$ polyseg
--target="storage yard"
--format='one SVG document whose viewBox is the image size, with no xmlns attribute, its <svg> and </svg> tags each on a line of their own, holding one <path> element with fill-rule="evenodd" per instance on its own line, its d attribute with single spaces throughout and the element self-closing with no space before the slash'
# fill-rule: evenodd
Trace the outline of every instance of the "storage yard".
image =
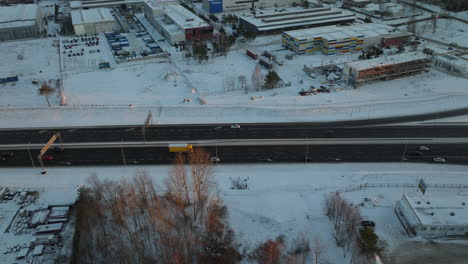
<svg viewBox="0 0 468 264">
<path fill-rule="evenodd" d="M 70 189 L 68 194 L 64 194 L 64 190 L 60 189 L 12 188 L 4 187 L 0 187 L 0 252 L 0 263 L 16 263 L 20 264 L 33 263 L 52 263 L 59 257 L 63 260 L 70 260 L 71 254 L 75 220 L 74 213 L 71 208 L 77 197 L 77 189 Z"/>
</svg>

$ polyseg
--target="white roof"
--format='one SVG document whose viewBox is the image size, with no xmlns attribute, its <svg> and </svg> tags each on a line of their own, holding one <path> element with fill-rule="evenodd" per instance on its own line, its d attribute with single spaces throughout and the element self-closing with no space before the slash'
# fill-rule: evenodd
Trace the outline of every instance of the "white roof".
<svg viewBox="0 0 468 264">
<path fill-rule="evenodd" d="M 36 23 L 36 19 L 40 11 L 38 5 L 34 4 L 29 4 L 27 5 L 3 6 L 0 7 L 0 28 L 5 28 L 19 26 L 24 26 L 33 25 Z"/>
<path fill-rule="evenodd" d="M 273 8 L 262 10 L 256 10 L 257 14 L 255 16 L 249 15 L 239 17 L 243 20 L 246 21 L 255 26 L 260 30 L 267 30 L 279 28 L 284 28 L 305 25 L 311 25 L 337 21 L 355 20 L 355 16 L 353 13 L 335 8 L 311 8 L 306 10 L 309 12 L 304 12 L 304 8 L 292 7 L 279 9 L 275 12 Z M 263 11 L 263 15 L 259 13 Z"/>
<path fill-rule="evenodd" d="M 203 20 L 193 13 L 180 5 L 168 5 L 164 7 L 166 11 L 166 15 L 171 18 L 174 22 L 176 24 L 180 27 L 184 29 L 196 28 L 201 27 L 208 27 L 210 26 L 207 22 Z"/>
<path fill-rule="evenodd" d="M 109 9 L 105 8 L 95 8 L 97 9 L 92 9 L 72 10 L 71 12 L 71 16 L 73 25 L 83 24 L 88 23 L 111 22 L 115 20 L 114 19 Z"/>
<path fill-rule="evenodd" d="M 468 225 L 468 197 L 455 195 L 444 196 L 440 195 L 437 196 L 425 194 L 427 195 L 416 196 L 404 195 L 408 201 L 417 218 L 419 223 L 423 225 Z"/>
<path fill-rule="evenodd" d="M 325 34 L 329 34 L 337 39 L 355 36 L 374 37 L 374 36 L 383 35 L 389 34 L 394 28 L 390 26 L 382 24 L 368 23 L 370 24 L 362 24 L 347 26 L 329 26 L 313 28 L 297 30 L 289 31 L 284 33 L 299 40 L 305 40 L 311 38 L 319 37 Z"/>
<path fill-rule="evenodd" d="M 426 59 L 429 57 L 423 53 L 417 52 L 413 52 L 409 53 L 404 53 L 388 56 L 382 56 L 378 58 L 366 60 L 349 62 L 345 64 L 347 67 L 352 68 L 359 71 L 362 70 L 369 69 L 380 66 L 387 65 L 403 63 L 412 61 L 420 59 Z"/>
<path fill-rule="evenodd" d="M 463 59 L 452 55 L 446 54 L 442 55 L 437 56 L 437 60 L 442 61 L 447 64 L 457 66 L 462 69 L 463 69 L 468 72 L 468 60 Z"/>
</svg>

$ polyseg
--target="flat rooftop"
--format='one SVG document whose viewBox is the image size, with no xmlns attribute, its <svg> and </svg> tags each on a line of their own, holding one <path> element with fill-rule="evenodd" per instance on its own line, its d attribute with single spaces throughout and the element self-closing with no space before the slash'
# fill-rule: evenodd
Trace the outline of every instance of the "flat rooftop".
<svg viewBox="0 0 468 264">
<path fill-rule="evenodd" d="M 35 25 L 39 10 L 39 6 L 35 4 L 30 4 L 26 5 L 4 6 L 0 6 L 0 28 L 4 28 L 26 26 Z"/>
<path fill-rule="evenodd" d="M 277 9 L 273 8 L 261 10 L 256 10 L 256 15 L 250 15 L 240 16 L 241 19 L 255 26 L 260 31 L 298 26 L 302 26 L 319 24 L 333 22 L 352 21 L 355 19 L 355 15 L 351 12 L 336 8 L 316 8 L 304 9 L 301 7 L 286 7 L 281 9 Z"/>
<path fill-rule="evenodd" d="M 74 25 L 90 23 L 107 22 L 114 22 L 114 18 L 110 12 L 110 10 L 106 8 L 96 8 L 94 9 L 72 10 L 71 13 L 72 22 Z"/>
<path fill-rule="evenodd" d="M 345 64 L 347 66 L 356 70 L 364 70 L 369 69 L 380 66 L 387 65 L 403 63 L 421 59 L 427 59 L 428 57 L 427 55 L 419 52 L 412 52 L 408 53 L 404 53 L 388 56 L 383 56 L 373 59 L 358 61 L 349 62 Z"/>
<path fill-rule="evenodd" d="M 209 27 L 210 25 L 205 21 L 187 9 L 180 5 L 167 5 L 163 7 L 166 9 L 166 15 L 170 17 L 173 21 L 181 27 L 181 28 L 186 29 L 202 27 Z"/>
<path fill-rule="evenodd" d="M 395 29 L 392 27 L 387 25 L 381 24 L 369 23 L 371 24 L 363 24 L 347 26 L 335 26 L 337 25 L 321 27 L 305 29 L 284 32 L 294 38 L 301 40 L 305 40 L 321 36 L 326 35 L 332 38 L 338 39 L 343 38 L 360 36 L 365 37 L 374 37 L 376 36 L 389 34 Z"/>
<path fill-rule="evenodd" d="M 423 196 L 412 196 L 406 195 L 407 200 L 418 218 L 421 224 L 426 225 L 468 225 L 468 197 L 455 195 L 445 196 L 438 195 L 440 196 L 428 195 L 427 194 Z"/>
</svg>

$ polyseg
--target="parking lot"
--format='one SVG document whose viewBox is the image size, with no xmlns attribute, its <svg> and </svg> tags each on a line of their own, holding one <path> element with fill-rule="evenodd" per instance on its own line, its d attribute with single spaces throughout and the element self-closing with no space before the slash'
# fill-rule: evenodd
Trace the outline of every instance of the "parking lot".
<svg viewBox="0 0 468 264">
<path fill-rule="evenodd" d="M 120 33 L 114 32 L 105 34 L 107 39 L 107 41 L 117 63 L 159 57 L 164 56 L 164 52 L 157 43 L 135 17 L 132 13 L 129 12 L 123 13 L 118 10 L 114 10 L 114 12 L 126 32 Z"/>
<path fill-rule="evenodd" d="M 65 73 L 91 71 L 99 68 L 99 64 L 108 62 L 111 63 L 112 58 L 110 49 L 106 43 L 105 38 L 103 34 L 83 34 L 85 35 L 80 35 L 70 38 L 62 38 L 60 42 L 60 48 L 62 68 Z"/>
</svg>

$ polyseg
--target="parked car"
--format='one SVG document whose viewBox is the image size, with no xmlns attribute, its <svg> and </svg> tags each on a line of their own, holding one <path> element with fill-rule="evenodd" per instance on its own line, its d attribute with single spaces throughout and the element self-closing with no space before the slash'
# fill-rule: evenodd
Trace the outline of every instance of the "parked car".
<svg viewBox="0 0 468 264">
<path fill-rule="evenodd" d="M 444 163 L 447 161 L 442 157 L 434 157 L 433 161 L 436 162 L 440 163 Z"/>
<path fill-rule="evenodd" d="M 368 220 L 364 220 L 362 221 L 361 222 L 361 226 L 366 227 L 370 227 L 374 228 L 376 225 L 374 221 Z"/>
</svg>

